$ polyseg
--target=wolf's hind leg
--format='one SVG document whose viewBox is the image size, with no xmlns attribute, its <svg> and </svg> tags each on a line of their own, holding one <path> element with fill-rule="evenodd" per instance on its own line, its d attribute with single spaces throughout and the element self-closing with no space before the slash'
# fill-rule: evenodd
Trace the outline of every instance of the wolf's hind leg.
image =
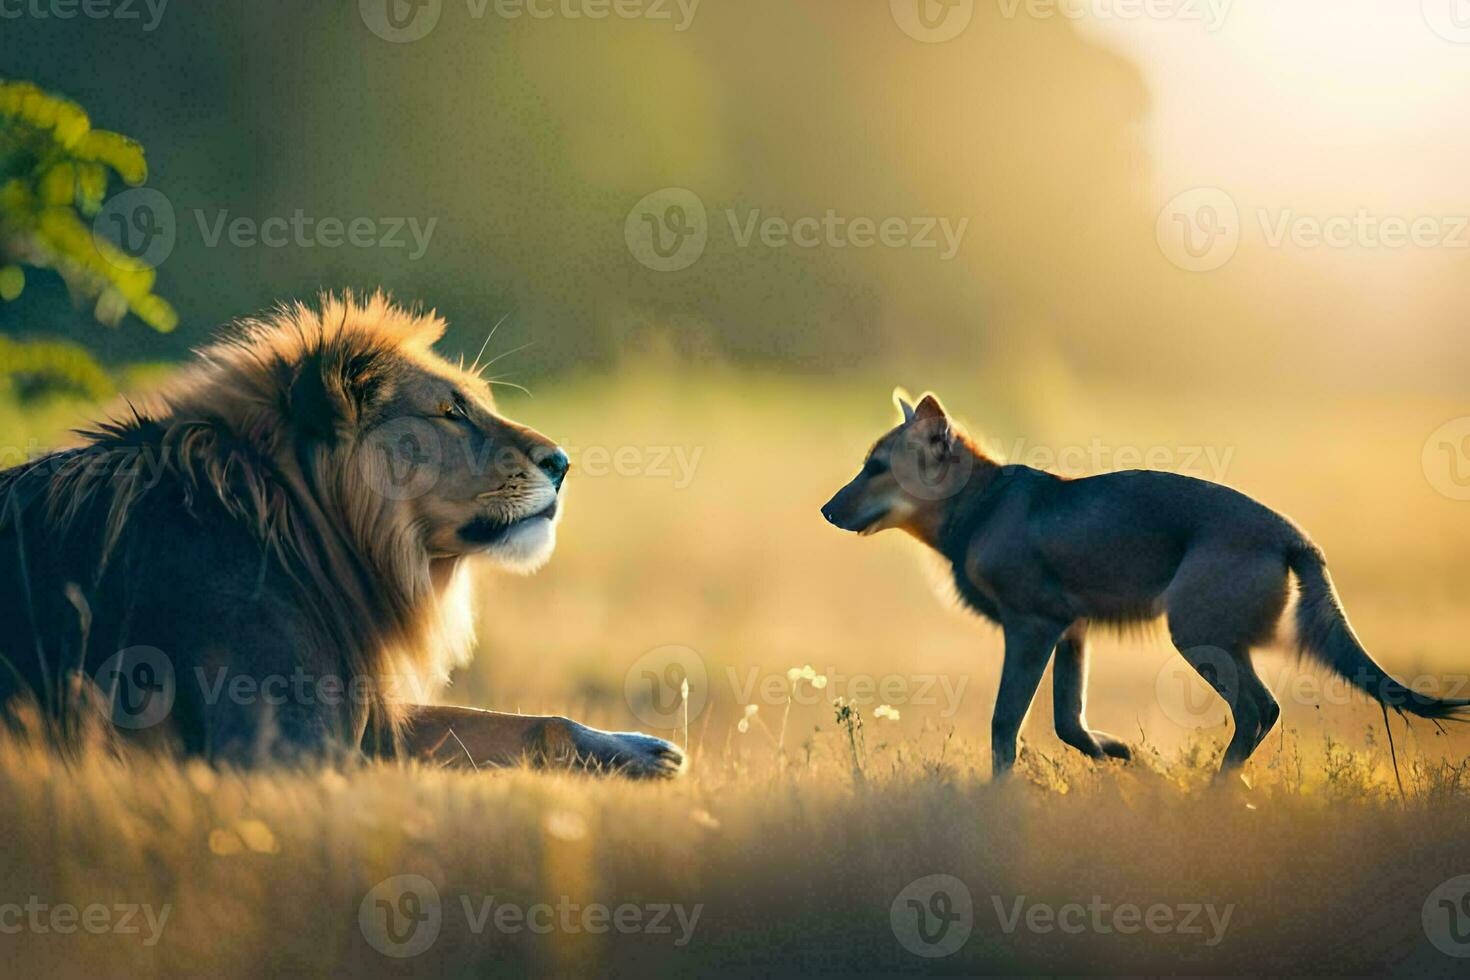
<svg viewBox="0 0 1470 980">
<path fill-rule="evenodd" d="M 1264 683 L 1257 678 L 1257 684 L 1247 689 L 1255 699 L 1259 715 L 1258 729 L 1254 749 L 1262 742 L 1278 721 L 1281 711 L 1279 704 Z"/>
<path fill-rule="evenodd" d="M 1249 651 L 1272 634 L 1288 599 L 1288 578 L 1283 558 L 1273 553 L 1242 553 L 1237 549 L 1200 546 L 1187 555 L 1164 595 L 1169 627 L 1175 647 L 1228 704 L 1235 726 L 1221 765 L 1222 773 L 1244 764 L 1279 717 L 1279 706 L 1255 671 Z"/>
<path fill-rule="evenodd" d="M 1120 740 L 1104 732 L 1089 730 L 1085 719 L 1085 691 L 1087 675 L 1087 653 L 1085 632 L 1079 627 L 1074 627 L 1065 633 L 1056 648 L 1053 672 L 1053 700 L 1055 729 L 1061 741 L 1093 758 L 1110 757 L 1131 760 L 1131 750 Z"/>
<path fill-rule="evenodd" d="M 1222 774 L 1238 767 L 1246 761 L 1265 737 L 1279 715 L 1279 706 L 1255 671 L 1248 648 L 1239 647 L 1229 650 L 1209 645 L 1183 646 L 1176 642 L 1181 654 L 1226 702 L 1234 721 L 1234 730 L 1221 764 Z"/>
</svg>

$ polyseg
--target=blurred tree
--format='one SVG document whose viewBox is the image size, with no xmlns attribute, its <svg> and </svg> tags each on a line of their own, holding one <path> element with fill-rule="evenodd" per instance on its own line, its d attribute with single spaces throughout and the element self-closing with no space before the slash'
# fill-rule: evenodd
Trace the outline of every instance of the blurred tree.
<svg viewBox="0 0 1470 980">
<path fill-rule="evenodd" d="M 0 388 L 9 387 L 23 400 L 38 393 L 61 389 L 100 401 L 115 393 L 115 387 L 110 377 L 82 346 L 67 341 L 51 340 L 16 341 L 0 335 Z"/>
<path fill-rule="evenodd" d="M 0 81 L 0 257 L 0 300 L 13 301 L 24 287 L 25 277 L 19 263 L 56 270 L 74 293 L 95 300 L 97 320 L 114 326 L 129 310 L 158 331 L 173 330 L 178 316 L 168 303 L 152 293 L 155 274 L 151 267 L 93 234 L 87 221 L 100 211 L 112 172 L 130 186 L 141 185 L 148 175 L 141 145 L 120 134 L 91 128 L 90 119 L 78 105 L 62 97 L 48 94 L 30 83 Z"/>
<path fill-rule="evenodd" d="M 26 286 L 25 266 L 55 269 L 74 297 L 94 301 L 97 321 L 114 326 L 130 311 L 158 331 L 168 332 L 177 325 L 177 315 L 170 305 L 152 292 L 155 274 L 149 265 L 93 234 L 89 220 L 100 212 L 112 173 L 132 187 L 144 182 L 147 171 L 141 146 L 120 134 L 93 129 L 86 113 L 72 101 L 46 93 L 30 83 L 0 80 L 0 302 L 13 302 Z M 112 388 L 106 374 L 80 346 L 59 341 L 0 342 L 0 377 L 23 376 L 41 384 L 62 384 L 94 397 L 104 397 Z"/>
</svg>

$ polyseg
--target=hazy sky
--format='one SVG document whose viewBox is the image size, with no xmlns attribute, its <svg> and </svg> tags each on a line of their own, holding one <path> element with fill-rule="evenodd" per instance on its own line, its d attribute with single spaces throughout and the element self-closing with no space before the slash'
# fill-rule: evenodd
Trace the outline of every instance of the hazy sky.
<svg viewBox="0 0 1470 980">
<path fill-rule="evenodd" d="M 28 19 L 23 40 L 0 33 L 5 70 L 69 95 L 149 148 L 150 182 L 176 213 L 176 245 L 159 267 L 160 290 L 183 314 L 181 330 L 164 339 L 144 329 L 97 331 L 85 309 L 62 325 L 69 302 L 41 276 L 0 318 L 82 338 L 117 360 L 171 358 L 232 316 L 324 288 L 381 286 L 439 307 L 454 325 L 450 343 L 473 348 L 508 309 L 507 344 L 538 337 L 518 368 L 537 372 L 604 363 L 662 345 L 749 361 L 824 366 L 893 360 L 989 365 L 998 376 L 1047 357 L 1077 373 L 1157 376 L 1156 364 L 1191 364 L 1187 383 L 1272 374 L 1291 386 L 1308 360 L 1325 384 L 1464 388 L 1470 345 L 1463 312 L 1470 307 L 1470 136 L 1463 110 L 1470 87 L 1470 0 L 971 0 L 959 33 L 938 41 L 915 36 L 899 17 L 915 0 L 856 5 L 847 0 L 704 3 L 689 30 L 650 20 L 504 19 L 446 2 L 444 25 L 410 44 L 377 36 L 356 5 L 254 0 L 249 4 L 171 4 L 156 32 L 80 19 Z M 435 230 L 420 248 L 215 245 L 205 233 L 227 217 L 257 224 L 300 212 L 314 220 L 408 216 Z M 758 221 L 809 222 L 830 212 L 844 220 L 912 219 L 914 238 L 882 249 L 823 239 L 807 248 L 733 233 Z M 709 224 L 685 267 L 656 269 L 634 249 L 665 190 L 692 194 Z M 944 220 L 965 236 L 942 254 L 919 228 Z"/>
<path fill-rule="evenodd" d="M 1161 195 L 1198 184 L 1225 186 L 1239 199 L 1260 199 L 1263 206 L 1407 207 L 1470 208 L 1465 179 L 1470 170 L 1470 123 L 1466 111 L 1470 85 L 1470 3 L 1465 0 L 1149 0 L 1147 7 L 1168 15 L 1122 17 L 1120 12 L 1145 7 L 1144 0 L 1073 0 L 1089 33 L 1134 59 L 1147 77 L 1153 106 L 1147 133 Z"/>
</svg>

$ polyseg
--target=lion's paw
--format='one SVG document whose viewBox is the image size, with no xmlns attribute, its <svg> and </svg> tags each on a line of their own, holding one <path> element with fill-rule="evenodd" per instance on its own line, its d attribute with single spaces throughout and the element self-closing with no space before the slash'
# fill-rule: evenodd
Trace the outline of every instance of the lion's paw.
<svg viewBox="0 0 1470 980">
<path fill-rule="evenodd" d="M 579 759 L 589 768 L 632 778 L 677 778 L 685 772 L 687 762 L 684 752 L 677 746 L 662 739 L 636 732 L 606 732 L 577 725 L 573 731 L 573 740 Z"/>
</svg>

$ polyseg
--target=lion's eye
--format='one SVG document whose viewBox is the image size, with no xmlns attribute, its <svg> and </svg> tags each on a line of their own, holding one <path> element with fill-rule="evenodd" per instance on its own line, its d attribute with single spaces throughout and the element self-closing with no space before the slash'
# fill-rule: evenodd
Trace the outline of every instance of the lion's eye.
<svg viewBox="0 0 1470 980">
<path fill-rule="evenodd" d="M 448 418 L 467 421 L 468 417 L 467 413 L 463 405 L 457 401 L 448 403 L 444 406 L 443 411 L 444 416 Z"/>
</svg>

